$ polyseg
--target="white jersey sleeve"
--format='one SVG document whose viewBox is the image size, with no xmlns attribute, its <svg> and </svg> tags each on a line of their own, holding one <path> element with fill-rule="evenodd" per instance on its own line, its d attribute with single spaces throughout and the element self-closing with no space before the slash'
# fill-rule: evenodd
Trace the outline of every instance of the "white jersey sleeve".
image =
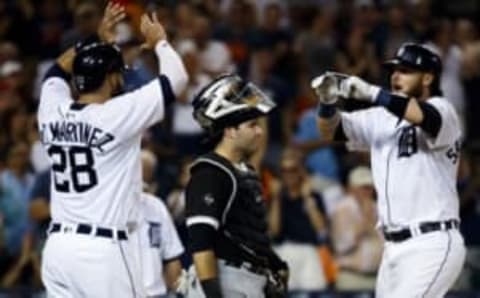
<svg viewBox="0 0 480 298">
<path fill-rule="evenodd" d="M 381 108 L 376 107 L 368 109 L 351 112 L 341 112 L 341 122 L 344 134 L 347 138 L 347 146 L 350 150 L 357 151 L 364 151 L 368 150 L 373 140 L 374 136 L 374 126 L 376 122 L 376 118 L 374 118 L 379 116 L 379 111 Z"/>
<path fill-rule="evenodd" d="M 127 139 L 140 134 L 149 127 L 163 119 L 164 115 L 164 98 L 165 94 L 162 89 L 161 84 L 159 79 L 154 79 L 145 85 L 133 91 L 113 98 L 103 104 L 103 111 L 97 116 L 98 121 L 108 130 L 121 139 Z"/>
<path fill-rule="evenodd" d="M 73 101 L 70 87 L 67 81 L 60 77 L 56 76 L 53 76 L 46 79 L 42 84 L 40 95 L 39 110 L 39 115 L 47 114 L 50 109 L 57 107 L 61 104 L 66 103 Z"/>
<path fill-rule="evenodd" d="M 437 136 L 434 138 L 426 133 L 422 134 L 425 136 L 427 145 L 432 149 L 446 147 L 444 146 L 449 146 L 455 141 L 461 138 L 462 135 L 460 122 L 458 117 L 453 107 L 448 101 L 443 98 L 439 97 L 434 97 L 426 101 L 430 104 L 435 107 L 440 114 L 441 118 L 441 126 Z"/>
<path fill-rule="evenodd" d="M 188 82 L 188 75 L 180 56 L 178 54 L 170 45 L 166 40 L 161 40 L 155 47 L 155 52 L 159 60 L 159 73 L 165 75 L 168 79 L 173 93 L 178 97 L 184 90 Z"/>
<path fill-rule="evenodd" d="M 159 70 L 160 76 L 142 87 L 131 92 L 117 97 L 105 103 L 106 112 L 99 116 L 103 118 L 102 122 L 108 126 L 112 132 L 116 132 L 122 139 L 128 139 L 141 133 L 149 127 L 163 119 L 165 111 L 165 103 L 173 101 L 175 96 L 180 94 L 184 89 L 188 81 L 188 76 L 183 63 L 181 59 L 171 46 L 165 41 L 159 41 L 154 49 L 159 60 L 160 69 Z"/>
</svg>

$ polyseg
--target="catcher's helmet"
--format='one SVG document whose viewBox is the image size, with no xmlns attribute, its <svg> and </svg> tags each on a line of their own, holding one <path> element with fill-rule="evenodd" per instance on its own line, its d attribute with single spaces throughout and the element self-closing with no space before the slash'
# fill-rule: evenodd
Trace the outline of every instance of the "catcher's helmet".
<svg viewBox="0 0 480 298">
<path fill-rule="evenodd" d="M 125 68 L 122 55 L 119 49 L 111 45 L 99 42 L 100 43 L 94 43 L 81 47 L 76 54 L 73 63 L 73 82 L 79 92 L 82 93 L 93 91 L 100 87 L 104 81 L 107 74 L 117 72 L 122 72 Z"/>
<path fill-rule="evenodd" d="M 419 44 L 413 43 L 404 43 L 398 50 L 394 58 L 383 63 L 390 70 L 397 66 L 404 66 L 423 71 L 430 71 L 437 75 L 441 73 L 442 69 L 442 64 L 441 60 L 439 56 L 429 49 Z"/>
<path fill-rule="evenodd" d="M 235 75 L 224 75 L 214 80 L 200 91 L 195 97 L 192 104 L 194 108 L 193 116 L 196 120 L 208 133 L 213 134 L 221 132 L 224 128 L 234 126 L 246 121 L 268 114 L 275 106 L 275 103 L 271 100 L 257 87 L 252 83 L 246 81 Z"/>
</svg>

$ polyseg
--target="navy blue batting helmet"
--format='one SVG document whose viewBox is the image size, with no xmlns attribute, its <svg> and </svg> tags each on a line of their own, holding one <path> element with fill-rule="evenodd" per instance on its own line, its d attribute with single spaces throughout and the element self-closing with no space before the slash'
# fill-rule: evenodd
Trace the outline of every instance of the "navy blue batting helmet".
<svg viewBox="0 0 480 298">
<path fill-rule="evenodd" d="M 396 53 L 394 58 L 385 62 L 384 61 L 384 66 L 390 69 L 394 68 L 396 66 L 404 66 L 418 70 L 423 71 L 427 71 L 432 72 L 436 74 L 440 74 L 442 70 L 442 65 L 441 58 L 431 50 L 419 44 L 413 43 L 405 43 L 400 47 Z"/>
<path fill-rule="evenodd" d="M 84 93 L 94 91 L 100 87 L 109 73 L 122 72 L 125 68 L 125 67 L 122 55 L 119 49 L 109 44 L 98 42 L 81 47 L 76 54 L 73 63 L 73 82 L 79 92 Z"/>
</svg>

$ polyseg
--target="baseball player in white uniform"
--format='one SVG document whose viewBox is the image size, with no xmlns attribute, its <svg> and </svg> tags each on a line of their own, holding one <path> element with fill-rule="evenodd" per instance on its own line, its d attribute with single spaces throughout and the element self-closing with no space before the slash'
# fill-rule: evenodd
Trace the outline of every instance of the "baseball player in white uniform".
<svg viewBox="0 0 480 298">
<path fill-rule="evenodd" d="M 182 271 L 181 263 L 179 258 L 183 254 L 184 250 L 168 210 L 163 202 L 158 198 L 151 194 L 144 192 L 141 196 L 139 202 L 139 212 L 140 218 L 138 222 L 139 226 L 137 231 L 133 233 L 134 241 L 137 241 L 136 247 L 141 267 L 143 284 L 147 297 L 152 298 L 166 297 L 167 292 L 172 292 L 176 290 L 176 283 L 180 276 Z"/>
<path fill-rule="evenodd" d="M 160 70 L 159 77 L 139 89 L 117 96 L 121 88 L 123 63 L 121 53 L 111 44 L 96 42 L 74 50 L 67 51 L 48 72 L 42 87 L 38 112 L 38 120 L 41 140 L 49 155 L 52 164 L 51 209 L 52 223 L 43 253 L 42 278 L 49 297 L 145 297 L 138 280 L 139 270 L 133 267 L 126 223 L 140 196 L 142 184 L 140 157 L 141 134 L 150 126 L 163 119 L 166 104 L 173 101 L 187 83 L 187 74 L 180 58 L 167 41 L 165 31 L 156 18 L 143 15 L 141 22 L 141 31 L 150 47 L 154 49 L 159 60 Z M 79 95 L 78 99 L 73 98 L 69 85 L 70 72 Z M 120 16 L 122 9 L 114 5 L 113 15 Z M 111 25 L 115 22 L 110 19 L 107 25 Z"/>
<path fill-rule="evenodd" d="M 462 136 L 459 121 L 454 109 L 441 94 L 439 79 L 442 65 L 439 56 L 420 45 L 409 43 L 403 45 L 392 60 L 386 62 L 390 75 L 390 91 L 366 82 L 357 77 L 333 73 L 328 73 L 313 80 L 312 85 L 320 99 L 318 125 L 328 139 L 345 140 L 349 148 L 355 150 L 369 150 L 375 187 L 378 194 L 379 225 L 385 239 L 383 256 L 377 279 L 376 297 L 443 297 L 459 275 L 465 258 L 465 249 L 463 239 L 458 229 L 459 221 L 459 200 L 456 188 L 456 177 Z M 337 112 L 335 102 L 340 97 L 369 102 L 374 107 L 354 112 Z"/>
</svg>

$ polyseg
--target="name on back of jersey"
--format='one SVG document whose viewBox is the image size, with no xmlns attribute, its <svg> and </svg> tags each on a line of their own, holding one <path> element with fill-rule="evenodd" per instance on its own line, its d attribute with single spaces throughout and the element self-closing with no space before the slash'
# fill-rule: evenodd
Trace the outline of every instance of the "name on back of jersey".
<svg viewBox="0 0 480 298">
<path fill-rule="evenodd" d="M 60 121 L 57 121 L 40 124 L 40 137 L 41 141 L 44 145 L 53 144 L 70 144 L 81 145 L 95 149 L 102 153 L 106 151 L 109 144 L 115 140 L 114 135 L 102 129 L 85 122 L 77 121 L 69 121 L 64 120 Z"/>
</svg>

